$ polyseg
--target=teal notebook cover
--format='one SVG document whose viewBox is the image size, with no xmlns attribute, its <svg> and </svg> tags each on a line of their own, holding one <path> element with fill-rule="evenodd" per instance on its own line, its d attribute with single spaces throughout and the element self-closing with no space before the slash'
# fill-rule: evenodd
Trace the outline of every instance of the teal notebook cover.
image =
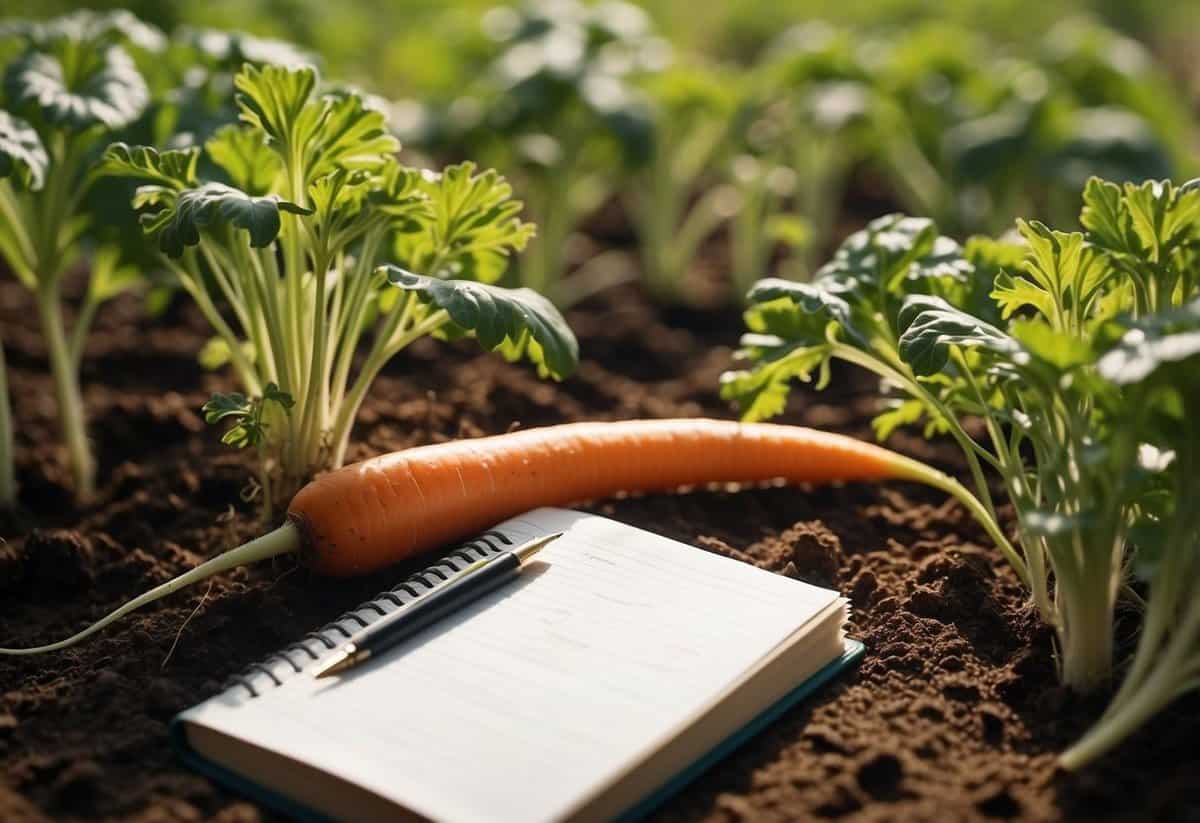
<svg viewBox="0 0 1200 823">
<path fill-rule="evenodd" d="M 796 704 L 808 697 L 864 654 L 864 647 L 858 640 L 846 639 L 843 654 L 765 710 L 744 727 L 690 765 L 617 819 L 623 823 L 641 820 L 694 780 L 763 730 Z M 294 819 L 324 823 L 330 819 L 201 756 L 188 745 L 182 725 L 177 718 L 171 723 L 170 738 L 174 749 L 185 764 L 237 793 L 270 807 Z"/>
</svg>

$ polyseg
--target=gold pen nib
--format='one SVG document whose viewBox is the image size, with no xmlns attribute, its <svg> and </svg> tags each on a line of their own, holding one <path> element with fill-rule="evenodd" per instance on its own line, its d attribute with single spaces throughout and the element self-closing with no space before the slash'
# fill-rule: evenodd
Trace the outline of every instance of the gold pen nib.
<svg viewBox="0 0 1200 823">
<path fill-rule="evenodd" d="M 322 678 L 336 675 L 353 667 L 370 656 L 370 651 L 366 649 L 359 649 L 355 644 L 350 643 L 337 652 L 323 667 L 314 673 L 315 678 Z"/>
<path fill-rule="evenodd" d="M 521 566 L 525 565 L 527 561 L 552 542 L 563 536 L 563 532 L 558 532 L 538 538 L 536 538 L 512 550 L 512 554 L 516 556 Z"/>
</svg>

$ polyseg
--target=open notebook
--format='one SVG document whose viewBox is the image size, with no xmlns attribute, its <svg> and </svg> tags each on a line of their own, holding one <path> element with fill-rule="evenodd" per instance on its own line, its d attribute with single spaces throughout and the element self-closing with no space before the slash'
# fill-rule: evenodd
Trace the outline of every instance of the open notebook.
<svg viewBox="0 0 1200 823">
<path fill-rule="evenodd" d="M 228 690 L 178 716 L 173 739 L 191 764 L 297 816 L 389 821 L 409 816 L 445 821 L 605 820 L 642 813 L 845 665 L 862 650 L 843 636 L 846 602 L 836 594 L 601 517 L 560 509 L 541 509 L 505 522 L 458 555 L 470 559 L 540 535 L 565 530 L 519 578 L 392 651 L 339 678 L 316 680 L 311 673 L 324 653 L 355 628 L 420 596 L 423 584 L 413 579 L 251 670 Z M 422 578 L 432 583 L 464 562 L 453 558 Z"/>
</svg>

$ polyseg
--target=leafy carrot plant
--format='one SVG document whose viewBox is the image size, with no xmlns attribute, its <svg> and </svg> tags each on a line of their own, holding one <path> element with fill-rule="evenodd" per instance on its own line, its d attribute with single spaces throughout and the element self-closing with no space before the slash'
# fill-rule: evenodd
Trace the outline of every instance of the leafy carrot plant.
<svg viewBox="0 0 1200 823">
<path fill-rule="evenodd" d="M 737 193 L 726 187 L 713 185 L 718 167 L 729 167 L 734 135 L 742 119 L 740 93 L 733 78 L 720 71 L 678 68 L 648 77 L 644 85 L 651 111 L 652 147 L 645 163 L 632 175 L 626 198 L 627 209 L 637 235 L 643 282 L 657 299 L 669 302 L 685 301 L 696 292 L 687 283 L 688 270 L 706 242 L 731 216 L 737 205 Z"/>
<path fill-rule="evenodd" d="M 617 192 L 631 170 L 647 157 L 650 130 L 647 110 L 631 80 L 637 75 L 662 67 L 669 54 L 664 41 L 652 34 L 649 17 L 639 7 L 622 1 L 590 6 L 572 0 L 550 3 L 529 2 L 494 8 L 484 18 L 485 27 L 498 46 L 494 59 L 480 71 L 481 81 L 450 108 L 451 139 L 470 156 L 511 171 L 540 234 L 517 263 L 518 282 L 550 297 L 557 305 L 567 305 L 608 284 L 610 275 L 602 269 L 568 275 L 581 222 Z"/>
<path fill-rule="evenodd" d="M 1200 466 L 1200 333 L 1200 298 L 1184 307 L 1156 314 L 1139 322 L 1111 324 L 1125 333 L 1098 359 L 1097 370 L 1102 381 L 1097 400 L 1113 422 L 1113 436 L 1127 465 L 1122 467 L 1139 479 L 1144 487 L 1128 537 L 1136 544 L 1133 571 L 1149 585 L 1149 595 L 1138 646 L 1119 690 L 1098 723 L 1059 758 L 1066 769 L 1077 769 L 1109 750 L 1181 694 L 1200 687 L 1200 486 L 1195 479 Z"/>
<path fill-rule="evenodd" d="M 17 56 L 5 66 L 0 129 L 0 252 L 19 281 L 33 293 L 46 344 L 71 477 L 77 497 L 85 499 L 93 493 L 95 465 L 87 437 L 79 380 L 79 362 L 92 317 L 98 304 L 129 285 L 133 275 L 107 251 L 96 260 L 83 308 L 68 330 L 61 298 L 64 275 L 81 257 L 84 235 L 92 219 L 83 200 L 97 179 L 92 167 L 102 146 L 140 117 L 150 100 L 147 86 L 128 49 L 160 49 L 163 35 L 126 12 L 103 14 L 80 12 L 43 23 L 16 21 L 0 25 L 0 38 L 17 43 Z M 5 390 L 0 409 L 0 505 L 12 505 L 16 489 L 11 466 L 11 433 L 2 357 L 0 357 L 0 390 Z"/>
<path fill-rule="evenodd" d="M 1087 186 L 1081 219 L 1087 234 L 1056 232 L 1039 223 L 1019 223 L 1023 249 L 978 239 L 963 249 L 927 220 L 889 215 L 850 238 L 810 285 L 767 279 L 753 288 L 743 353 L 754 367 L 725 375 L 724 395 L 738 402 L 749 420 L 781 413 L 791 380 L 818 377 L 818 388 L 828 384 L 832 359 L 854 363 L 875 373 L 900 397 L 874 421 L 877 434 L 884 439 L 899 425 L 923 423 L 927 434 L 946 433 L 961 446 L 980 501 L 995 521 L 989 476 L 998 477 L 1018 516 L 1020 552 L 1005 550 L 1045 620 L 1058 631 L 1063 682 L 1080 691 L 1094 691 L 1110 681 L 1113 671 L 1113 617 L 1117 597 L 1125 583 L 1130 553 L 1129 528 L 1141 503 L 1141 488 L 1129 464 L 1129 449 L 1117 446 L 1121 430 L 1097 405 L 1095 390 L 1101 330 L 1118 314 L 1138 318 L 1168 309 L 1196 294 L 1196 251 L 1200 238 L 1200 191 L 1164 183 L 1118 186 L 1093 179 Z M 966 419 L 981 419 L 986 433 L 982 443 L 967 432 Z"/>
<path fill-rule="evenodd" d="M 503 177 L 465 162 L 436 174 L 404 167 L 395 157 L 399 143 L 387 132 L 385 116 L 353 93 L 321 93 L 312 67 L 247 66 L 236 76 L 237 103 L 243 125 L 220 130 L 205 144 L 205 157 L 224 174 L 224 181 L 201 181 L 197 175 L 199 149 L 163 151 L 114 143 L 105 156 L 106 173 L 143 179 L 134 201 L 144 225 L 217 335 L 206 353 L 209 364 L 230 363 L 244 394 L 218 396 L 205 407 L 209 421 L 234 420 L 225 442 L 259 450 L 259 478 L 266 507 L 288 498 L 315 472 L 343 464 L 356 414 L 377 374 L 394 355 L 422 336 L 474 336 L 485 348 L 535 362 L 543 375 L 559 378 L 571 371 L 577 360 L 576 342 L 556 309 L 535 291 L 491 286 L 533 233 Z"/>
</svg>

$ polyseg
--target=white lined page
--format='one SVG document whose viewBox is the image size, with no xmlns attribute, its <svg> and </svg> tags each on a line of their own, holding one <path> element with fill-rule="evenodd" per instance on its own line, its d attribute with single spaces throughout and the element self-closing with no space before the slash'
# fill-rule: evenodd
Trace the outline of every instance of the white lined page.
<svg viewBox="0 0 1200 823">
<path fill-rule="evenodd" d="M 188 711 L 183 718 L 302 760 L 437 820 L 552 820 L 624 769 L 634 757 L 692 717 L 838 598 L 836 594 L 600 517 L 556 509 L 540 509 L 497 527 L 516 544 L 553 531 L 565 530 L 518 579 L 345 678 L 318 681 L 303 673 L 253 699 L 233 690 Z"/>
</svg>

